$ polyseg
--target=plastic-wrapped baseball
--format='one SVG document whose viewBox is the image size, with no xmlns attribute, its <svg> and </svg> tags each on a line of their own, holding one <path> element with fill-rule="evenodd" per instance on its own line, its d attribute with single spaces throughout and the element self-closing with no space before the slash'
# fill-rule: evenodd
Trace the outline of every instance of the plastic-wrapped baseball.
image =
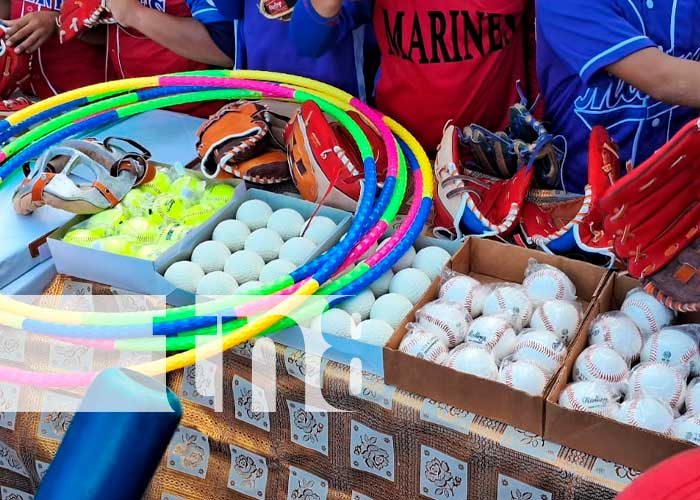
<svg viewBox="0 0 700 500">
<path fill-rule="evenodd" d="M 418 251 L 412 262 L 412 267 L 421 270 L 429 277 L 431 281 L 439 277 L 447 263 L 451 257 L 449 253 L 442 248 L 434 246 L 429 246 Z"/>
<path fill-rule="evenodd" d="M 559 300 L 576 301 L 576 287 L 566 274 L 553 266 L 543 265 L 535 265 L 533 271 L 528 274 L 524 279 L 523 284 L 529 297 L 532 301 L 537 303 L 552 300 Z"/>
<path fill-rule="evenodd" d="M 558 403 L 562 407 L 572 410 L 594 413 L 602 415 L 608 415 L 612 410 L 617 399 L 615 394 L 608 384 L 597 381 L 583 381 L 570 384 L 561 392 Z"/>
<path fill-rule="evenodd" d="M 693 378 L 689 383 L 687 387 L 685 404 L 685 408 L 686 414 L 698 414 L 700 411 L 700 378 Z"/>
<path fill-rule="evenodd" d="M 677 439 L 687 441 L 696 445 L 696 446 L 700 445 L 700 417 L 693 415 L 685 415 L 676 419 L 675 419 L 671 427 L 671 436 Z"/>
<path fill-rule="evenodd" d="M 365 343 L 378 346 L 383 346 L 387 343 L 394 333 L 394 329 L 389 324 L 384 321 L 375 319 L 368 319 L 360 322 L 358 329 L 359 336 L 358 340 Z"/>
<path fill-rule="evenodd" d="M 172 283 L 175 287 L 192 293 L 196 292 L 198 284 L 204 277 L 204 272 L 198 264 L 188 261 L 179 261 L 181 262 L 176 262 L 169 266 L 164 275 L 165 279 Z"/>
<path fill-rule="evenodd" d="M 333 233 L 336 229 L 336 224 L 330 218 L 322 216 L 315 216 L 315 217 L 303 225 L 299 235 L 307 238 L 311 240 L 319 246 L 325 242 Z"/>
<path fill-rule="evenodd" d="M 483 308 L 483 314 L 488 316 L 505 314 L 517 332 L 529 325 L 533 310 L 533 306 L 523 287 L 519 286 L 498 286 L 490 293 L 485 300 Z"/>
<path fill-rule="evenodd" d="M 598 316 L 592 324 L 589 333 L 589 343 L 593 345 L 598 344 L 604 344 L 610 346 L 624 358 L 629 363 L 634 363 L 639 359 L 644 340 L 641 332 L 637 326 L 629 317 L 618 311 L 613 311 Z"/>
<path fill-rule="evenodd" d="M 681 328 L 673 327 L 666 327 L 647 338 L 641 352 L 641 362 L 658 362 L 673 365 L 685 365 L 690 371 L 691 376 L 696 376 L 700 374 L 700 352 L 696 339 Z"/>
<path fill-rule="evenodd" d="M 375 281 L 369 287 L 376 297 L 379 297 L 389 292 L 389 287 L 394 276 L 394 272 L 390 269 L 387 271 Z"/>
<path fill-rule="evenodd" d="M 684 403 L 686 390 L 686 374 L 678 367 L 673 367 L 665 364 L 657 363 L 641 363 L 632 370 L 629 377 L 628 386 L 628 398 L 633 399 L 642 395 L 655 397 L 668 404 L 674 409 L 680 409 Z"/>
<path fill-rule="evenodd" d="M 491 380 L 496 380 L 498 373 L 498 368 L 494 357 L 492 353 L 477 346 L 467 345 L 458 348 L 451 352 L 443 363 L 446 366 L 460 372 Z"/>
<path fill-rule="evenodd" d="M 437 338 L 428 332 L 418 329 L 407 334 L 400 344 L 399 351 L 409 355 L 420 359 L 424 359 L 433 363 L 440 364 L 444 361 L 448 354 L 448 348 Z"/>
<path fill-rule="evenodd" d="M 627 400 L 622 403 L 614 416 L 619 422 L 663 434 L 668 434 L 674 421 L 674 415 L 672 410 L 668 405 L 654 397 L 643 396 Z"/>
<path fill-rule="evenodd" d="M 299 235 L 305 222 L 305 221 L 301 214 L 294 209 L 286 208 L 282 208 L 273 212 L 268 221 L 266 227 L 278 233 L 283 240 L 288 240 Z"/>
<path fill-rule="evenodd" d="M 616 387 L 622 388 L 621 384 L 626 381 L 629 374 L 629 369 L 627 364 L 623 358 L 615 351 L 611 348 L 602 344 L 598 344 L 589 347 L 583 350 L 575 361 L 573 371 L 573 381 L 588 381 L 597 380 L 603 382 L 615 384 Z"/>
<path fill-rule="evenodd" d="M 246 238 L 244 245 L 244 249 L 255 253 L 262 257 L 265 262 L 269 262 L 277 258 L 278 258 L 280 250 L 283 244 L 282 238 L 275 232 L 266 228 L 262 228 L 254 231 Z"/>
<path fill-rule="evenodd" d="M 234 252 L 243 249 L 246 238 L 251 234 L 250 229 L 243 223 L 237 220 L 232 219 L 220 222 L 213 231 L 212 240 L 220 242 L 226 245 L 231 252 Z"/>
<path fill-rule="evenodd" d="M 416 321 L 421 328 L 432 333 L 442 341 L 447 347 L 452 348 L 464 341 L 469 325 L 469 320 L 464 309 L 455 304 L 438 300 L 426 304 L 416 313 Z"/>
<path fill-rule="evenodd" d="M 284 276 L 287 276 L 297 268 L 295 264 L 284 259 L 275 259 L 265 264 L 265 265 L 260 272 L 259 279 L 261 282 L 266 283 L 272 282 Z"/>
<path fill-rule="evenodd" d="M 644 336 L 647 337 L 652 334 L 656 333 L 673 322 L 675 318 L 675 314 L 653 297 L 640 289 L 635 289 L 628 294 L 621 307 L 621 311 L 629 317 L 639 328 Z"/>
<path fill-rule="evenodd" d="M 537 365 L 524 361 L 516 361 L 512 362 L 504 362 L 499 371 L 497 380 L 502 383 L 510 387 L 527 393 L 534 396 L 541 396 L 544 392 L 547 381 L 547 376 Z"/>
<path fill-rule="evenodd" d="M 553 374 L 562 364 L 566 356 L 567 350 L 559 338 L 554 334 L 550 332 L 539 330 L 532 330 L 519 334 L 516 340 L 514 351 L 514 360 L 519 361 L 528 361 L 538 366 L 547 374 Z"/>
<path fill-rule="evenodd" d="M 560 337 L 566 345 L 570 344 L 577 332 L 581 322 L 581 311 L 577 304 L 567 301 L 554 300 L 544 302 L 537 307 L 533 313 L 530 323 L 531 327 L 536 329 L 549 331 Z"/>
<path fill-rule="evenodd" d="M 307 238 L 297 237 L 292 237 L 283 244 L 279 252 L 279 257 L 300 266 L 306 262 L 316 249 L 318 247 L 314 242 Z"/>
<path fill-rule="evenodd" d="M 311 328 L 315 331 L 347 338 L 351 338 L 355 325 L 354 321 L 350 315 L 344 310 L 337 308 L 331 308 L 313 319 L 311 323 Z"/>
<path fill-rule="evenodd" d="M 265 201 L 254 199 L 245 201 L 241 204 L 236 213 L 236 219 L 245 224 L 252 231 L 266 227 L 267 223 L 273 212 L 269 205 Z"/>
<path fill-rule="evenodd" d="M 375 298 L 371 290 L 366 289 L 352 297 L 351 297 L 339 303 L 338 307 L 343 309 L 352 315 L 358 315 L 361 321 L 370 318 L 370 313 L 375 303 Z"/>
<path fill-rule="evenodd" d="M 232 254 L 226 261 L 224 267 L 224 271 L 234 277 L 241 286 L 249 281 L 258 280 L 265 263 L 260 256 L 253 252 L 245 250 L 240 250 Z"/>
<path fill-rule="evenodd" d="M 370 318 L 382 320 L 388 323 L 392 328 L 396 329 L 411 310 L 413 306 L 409 300 L 402 295 L 389 293 L 378 298 L 371 307 Z"/>
<path fill-rule="evenodd" d="M 430 286 L 431 282 L 429 278 L 424 272 L 414 268 L 407 268 L 397 272 L 390 283 L 389 292 L 399 294 L 405 296 L 413 305 L 417 304 L 423 295 Z"/>
<path fill-rule="evenodd" d="M 497 363 L 513 352 L 516 340 L 516 335 L 511 325 L 503 318 L 496 316 L 482 316 L 471 323 L 468 328 L 465 340 L 466 343 L 480 346 L 493 353 Z"/>
<path fill-rule="evenodd" d="M 207 274 L 201 279 L 197 287 L 196 292 L 199 295 L 207 295 L 216 296 L 233 294 L 238 289 L 238 284 L 232 276 L 222 271 L 215 271 Z"/>
<path fill-rule="evenodd" d="M 222 271 L 224 267 L 226 260 L 230 257 L 231 253 L 226 245 L 217 241 L 204 241 L 196 246 L 191 256 L 191 261 L 199 265 L 205 273 L 210 273 L 214 271 Z"/>
<path fill-rule="evenodd" d="M 464 306 L 473 318 L 482 314 L 484 303 L 489 293 L 488 288 L 483 286 L 475 279 L 469 276 L 463 275 L 457 275 L 447 280 L 440 288 L 439 297 L 448 301 L 458 303 Z"/>
</svg>

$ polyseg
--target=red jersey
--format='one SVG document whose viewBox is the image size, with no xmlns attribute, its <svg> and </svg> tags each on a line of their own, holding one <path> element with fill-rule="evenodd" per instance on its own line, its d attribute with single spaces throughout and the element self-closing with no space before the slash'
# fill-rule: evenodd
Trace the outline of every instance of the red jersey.
<svg viewBox="0 0 700 500">
<path fill-rule="evenodd" d="M 56 32 L 32 55 L 32 69 L 30 81 L 30 91 L 42 99 L 73 89 L 106 81 L 106 55 L 104 46 L 89 44 L 76 38 L 62 45 Z M 11 19 L 17 19 L 29 13 L 41 10 L 48 10 L 59 11 L 62 0 L 11 0 Z"/>
<path fill-rule="evenodd" d="M 507 125 L 509 106 L 519 100 L 515 82 L 520 79 L 525 89 L 528 83 L 527 43 L 534 29 L 528 21 L 531 17 L 531 0 L 375 0 L 373 18 L 375 32 L 382 56 L 381 68 L 376 90 L 377 107 L 409 129 L 427 150 L 434 150 L 440 141 L 444 124 L 451 119 L 460 126 L 476 123 L 492 130 L 501 130 Z"/>
</svg>

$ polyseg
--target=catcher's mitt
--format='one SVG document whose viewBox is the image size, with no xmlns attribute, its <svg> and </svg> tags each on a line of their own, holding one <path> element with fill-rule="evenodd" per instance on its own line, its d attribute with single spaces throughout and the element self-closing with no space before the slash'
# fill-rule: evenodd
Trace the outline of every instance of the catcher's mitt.
<svg viewBox="0 0 700 500">
<path fill-rule="evenodd" d="M 567 253 L 577 248 L 589 253 L 598 253 L 613 257 L 611 239 L 605 235 L 602 225 L 602 214 L 599 207 L 599 200 L 619 177 L 619 153 L 617 147 L 604 128 L 597 126 L 592 129 L 589 144 L 589 173 L 584 195 L 572 194 L 556 190 L 530 189 L 521 214 L 520 228 L 526 243 L 534 246 L 543 247 L 555 253 Z"/>
<path fill-rule="evenodd" d="M 30 77 L 30 67 L 31 57 L 25 53 L 17 54 L 13 49 L 8 49 L 5 43 L 5 32 L 6 26 L 0 22 L 0 66 L 2 69 L 2 77 L 0 80 L 0 99 L 8 99 L 18 89 L 20 85 Z"/>
<path fill-rule="evenodd" d="M 700 149 L 700 122 L 695 121 L 688 124 L 665 145 L 643 163 L 616 183 L 601 201 L 601 208 L 605 214 L 604 228 L 614 238 L 614 249 L 617 256 L 626 261 L 631 275 L 638 278 L 650 276 L 662 269 L 698 236 L 700 228 L 700 158 L 697 153 Z"/>
<path fill-rule="evenodd" d="M 59 21 L 59 37 L 62 44 L 76 37 L 85 31 L 94 27 L 100 24 L 110 24 L 117 23 L 106 6 L 106 0 L 64 0 L 61 5 Z"/>
<path fill-rule="evenodd" d="M 92 138 L 66 141 L 45 151 L 36 161 L 31 171 L 28 164 L 24 166 L 25 179 L 18 187 L 13 196 L 14 209 L 18 214 L 28 215 L 45 204 L 79 214 L 91 214 L 116 206 L 133 186 L 151 181 L 155 173 L 153 165 L 149 163 L 150 153 L 138 143 L 128 139 L 108 137 L 102 142 Z"/>
<path fill-rule="evenodd" d="M 290 178 L 287 165 L 281 161 L 280 155 L 270 152 L 261 156 L 272 136 L 270 126 L 271 115 L 266 105 L 260 102 L 236 101 L 226 105 L 201 125 L 197 132 L 198 140 L 196 146 L 201 162 L 201 169 L 205 176 L 212 178 L 222 176 L 232 176 L 258 183 L 269 184 L 282 182 Z"/>
<path fill-rule="evenodd" d="M 318 105 L 312 101 L 305 101 L 293 116 L 284 133 L 288 161 L 293 180 L 303 199 L 320 204 L 325 204 L 348 211 L 354 211 L 363 189 L 364 175 L 363 164 L 354 164 L 341 146 L 338 138 Z"/>
</svg>

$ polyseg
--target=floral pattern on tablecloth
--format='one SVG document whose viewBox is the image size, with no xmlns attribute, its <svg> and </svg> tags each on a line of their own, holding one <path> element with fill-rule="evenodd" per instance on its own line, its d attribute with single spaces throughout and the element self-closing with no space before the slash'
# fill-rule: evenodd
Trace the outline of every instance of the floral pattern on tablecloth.
<svg viewBox="0 0 700 500">
<path fill-rule="evenodd" d="M 210 454 L 210 448 L 207 436 L 193 429 L 179 426 L 176 430 L 168 448 L 167 463 L 168 468 L 190 475 L 202 478 L 206 477 Z"/>
<path fill-rule="evenodd" d="M 236 419 L 240 420 L 254 426 L 266 431 L 270 431 L 270 414 L 266 406 L 265 394 L 261 388 L 253 386 L 252 383 L 240 376 L 235 376 L 232 381 L 234 402 L 234 410 Z"/>
<path fill-rule="evenodd" d="M 329 486 L 326 480 L 296 467 L 290 466 L 289 470 L 288 489 L 287 500 L 327 500 Z"/>
<path fill-rule="evenodd" d="M 27 332 L 25 331 L 3 326 L 0 326 L 0 360 L 20 363 L 25 361 L 25 350 L 27 339 Z"/>
<path fill-rule="evenodd" d="M 27 492 L 12 488 L 4 486 L 0 487 L 0 500 L 34 500 L 34 496 Z"/>
<path fill-rule="evenodd" d="M 552 500 L 552 495 L 548 492 L 522 482 L 502 474 L 498 474 L 498 485 L 497 500 Z"/>
<path fill-rule="evenodd" d="M 233 490 L 253 498 L 264 500 L 265 496 L 268 478 L 268 466 L 265 458 L 242 448 L 230 445 L 231 461 L 231 465 L 228 478 L 228 487 Z"/>
<path fill-rule="evenodd" d="M 40 424 L 37 432 L 40 437 L 56 441 L 61 441 L 72 421 L 74 414 L 80 404 L 80 399 L 63 394 L 52 392 L 47 392 L 44 397 L 43 404 L 43 410 L 40 416 Z"/>
<path fill-rule="evenodd" d="M 311 411 L 312 409 L 304 404 L 288 400 L 287 403 L 290 422 L 290 431 L 291 441 L 299 446 L 319 452 L 323 455 L 328 456 L 328 414 L 323 411 Z"/>
<path fill-rule="evenodd" d="M 421 446 L 420 479 L 420 495 L 436 500 L 451 499 L 461 499 L 466 498 L 468 487 L 468 473 L 467 464 L 435 449 L 425 446 Z"/>
<path fill-rule="evenodd" d="M 20 386 L 13 384 L 4 382 L 0 382 L 0 427 L 2 427 L 13 431 L 15 427 L 20 394 Z"/>
<path fill-rule="evenodd" d="M 394 481 L 395 477 L 395 458 L 393 436 L 376 431 L 354 420 L 351 420 L 350 460 L 352 468 L 366 472 L 390 481 Z"/>
</svg>

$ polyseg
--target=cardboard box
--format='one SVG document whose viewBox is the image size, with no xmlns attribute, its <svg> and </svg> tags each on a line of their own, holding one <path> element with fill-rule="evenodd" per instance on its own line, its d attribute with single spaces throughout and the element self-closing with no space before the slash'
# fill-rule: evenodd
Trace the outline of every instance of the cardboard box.
<svg viewBox="0 0 700 500">
<path fill-rule="evenodd" d="M 356 366 L 363 371 L 384 377 L 384 347 L 364 343 L 350 338 L 345 338 L 330 334 L 322 333 L 323 339 L 329 346 L 322 356 L 326 358 L 348 366 Z M 283 330 L 270 335 L 271 339 L 278 343 L 304 351 L 306 347 L 302 330 L 298 327 Z M 439 246 L 453 255 L 460 249 L 461 242 L 421 236 L 415 242 L 413 246 L 418 250 L 430 246 Z M 390 236 L 395 233 L 395 229 L 390 229 L 382 237 Z"/>
<path fill-rule="evenodd" d="M 517 428 L 543 435 L 545 396 L 532 396 L 499 383 L 458 372 L 449 368 L 407 355 L 397 350 L 406 332 L 406 325 L 415 319 L 415 313 L 420 307 L 436 298 L 440 283 L 439 279 L 433 282 L 428 292 L 404 321 L 385 348 L 384 357 L 386 383 L 483 416 L 501 421 Z M 529 260 L 533 258 L 539 262 L 552 265 L 564 271 L 576 285 L 578 295 L 585 313 L 604 283 L 607 273 L 605 269 L 590 264 L 515 246 L 482 239 L 468 238 L 465 244 L 453 258 L 450 267 L 455 271 L 466 274 L 486 283 L 503 282 L 521 283 Z M 556 374 L 549 382 L 548 387 L 556 381 Z"/>
<path fill-rule="evenodd" d="M 580 412 L 563 408 L 557 404 L 561 391 L 569 384 L 573 366 L 578 356 L 588 345 L 588 332 L 591 324 L 599 314 L 609 311 L 619 310 L 628 292 L 639 285 L 638 281 L 630 277 L 612 273 L 610 278 L 599 294 L 570 349 L 563 369 L 559 373 L 547 397 L 545 431 L 545 438 L 566 446 L 642 471 L 675 454 L 693 448 L 692 444 L 667 437 L 660 434 L 624 424 L 592 413 Z M 679 315 L 679 323 L 700 322 L 700 313 Z"/>
<path fill-rule="evenodd" d="M 195 304 L 195 294 L 177 288 L 161 275 L 172 263 L 189 258 L 193 250 L 199 243 L 209 240 L 215 228 L 221 221 L 234 218 L 238 207 L 245 201 L 253 198 L 262 200 L 269 204 L 273 210 L 286 207 L 298 210 L 306 219 L 312 214 L 316 205 L 299 199 L 256 189 L 246 189 L 243 183 L 236 183 L 237 187 L 233 199 L 203 224 L 193 229 L 180 241 L 171 247 L 154 261 L 150 261 L 73 245 L 62 241 L 63 236 L 76 224 L 85 220 L 86 216 L 78 216 L 52 234 L 47 240 L 58 272 L 64 274 L 112 286 L 137 293 L 165 296 L 168 304 L 176 306 Z M 334 244 L 347 229 L 351 220 L 350 214 L 336 209 L 323 207 L 318 213 L 330 218 L 336 222 L 337 226 L 336 232 L 322 245 L 318 248 L 314 255 L 318 255 Z"/>
</svg>

